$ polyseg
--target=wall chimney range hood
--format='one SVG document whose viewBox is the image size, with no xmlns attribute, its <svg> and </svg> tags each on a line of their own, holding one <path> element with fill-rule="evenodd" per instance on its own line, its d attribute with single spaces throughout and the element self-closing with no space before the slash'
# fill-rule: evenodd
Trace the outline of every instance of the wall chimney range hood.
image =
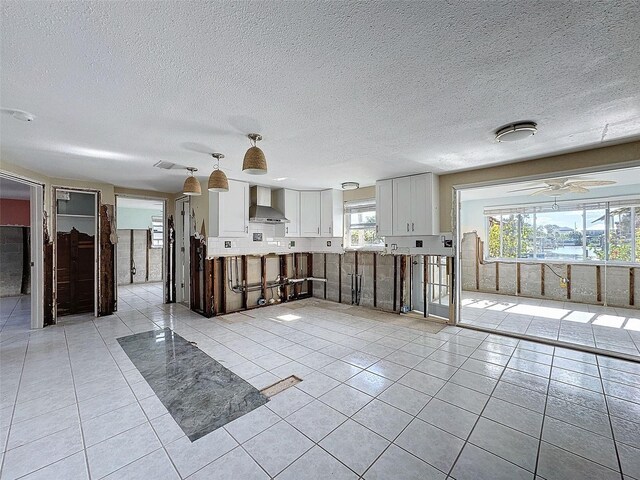
<svg viewBox="0 0 640 480">
<path fill-rule="evenodd" d="M 262 223 L 273 224 L 288 223 L 289 221 L 283 214 L 271 206 L 271 190 L 269 187 L 257 186 L 252 186 L 250 189 L 250 198 L 249 221 L 253 223 Z"/>
</svg>

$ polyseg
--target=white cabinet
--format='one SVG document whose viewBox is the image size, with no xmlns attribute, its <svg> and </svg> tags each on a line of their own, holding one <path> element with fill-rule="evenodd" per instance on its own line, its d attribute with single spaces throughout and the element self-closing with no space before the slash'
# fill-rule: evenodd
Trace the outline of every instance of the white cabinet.
<svg viewBox="0 0 640 480">
<path fill-rule="evenodd" d="M 393 179 L 392 189 L 393 201 L 392 213 L 393 217 L 393 236 L 416 236 L 439 235 L 439 201 L 438 176 L 431 173 L 411 176 Z"/>
<path fill-rule="evenodd" d="M 300 237 L 300 198 L 301 192 L 287 189 L 274 190 L 272 197 L 272 206 L 277 210 L 283 213 L 289 222 L 276 226 L 276 236 L 281 237 Z"/>
<path fill-rule="evenodd" d="M 386 180 L 381 180 L 376 182 L 376 233 L 381 236 L 391 236 L 393 233 L 393 180 L 390 179 Z"/>
<path fill-rule="evenodd" d="M 229 191 L 217 193 L 209 192 L 209 207 L 210 231 L 209 236 L 218 237 L 246 237 L 248 234 L 249 210 L 249 184 L 244 182 L 229 180 Z"/>
<path fill-rule="evenodd" d="M 320 237 L 321 217 L 321 191 L 302 191 L 300 194 L 300 237 Z"/>
<path fill-rule="evenodd" d="M 343 195 L 342 191 L 331 189 L 333 190 L 326 190 L 321 192 L 321 237 L 343 237 L 344 214 Z"/>
<path fill-rule="evenodd" d="M 412 207 L 411 177 L 402 177 L 393 179 L 393 235 L 411 235 Z"/>
</svg>

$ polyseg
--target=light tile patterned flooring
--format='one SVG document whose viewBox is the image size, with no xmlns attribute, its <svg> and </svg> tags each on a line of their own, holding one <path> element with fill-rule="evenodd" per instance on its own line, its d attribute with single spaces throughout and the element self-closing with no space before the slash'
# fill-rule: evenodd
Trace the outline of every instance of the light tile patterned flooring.
<svg viewBox="0 0 640 480">
<path fill-rule="evenodd" d="M 85 316 L 67 319 L 60 325 L 33 332 L 0 331 L 2 478 L 42 479 L 295 479 L 528 479 L 640 479 L 640 364 L 373 311 L 309 299 L 206 320 L 178 305 L 162 305 L 160 287 L 149 285 L 120 289 L 119 315 L 95 319 Z M 274 397 L 268 404 L 191 443 L 136 370 L 115 339 L 122 335 L 168 326 L 259 388 L 294 373 L 305 379 L 301 383 Z"/>
<path fill-rule="evenodd" d="M 523 334 L 597 348 L 640 358 L 640 309 L 633 309 L 584 304 L 487 293 L 464 291 L 462 295 L 462 323 L 472 325 L 480 326 L 498 331 Z"/>
</svg>

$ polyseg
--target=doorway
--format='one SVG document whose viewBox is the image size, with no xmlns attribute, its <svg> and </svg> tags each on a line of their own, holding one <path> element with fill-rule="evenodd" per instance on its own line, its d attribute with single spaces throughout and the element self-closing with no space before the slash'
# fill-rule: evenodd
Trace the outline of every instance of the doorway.
<svg viewBox="0 0 640 480">
<path fill-rule="evenodd" d="M 190 243 L 191 227 L 190 201 L 189 197 L 182 197 L 176 200 L 176 220 L 175 224 L 176 234 L 176 302 L 189 306 L 190 304 Z"/>
<path fill-rule="evenodd" d="M 150 304 L 164 304 L 164 287 L 166 250 L 165 245 L 165 199 L 122 195 L 116 195 L 116 222 L 117 228 L 116 267 L 118 310 L 122 311 Z"/>
<path fill-rule="evenodd" d="M 55 257 L 56 313 L 58 317 L 69 315 L 92 313 L 97 316 L 98 301 L 97 297 L 98 291 L 97 287 L 99 248 L 97 243 L 98 233 L 97 211 L 99 202 L 97 191 L 76 190 L 54 187 L 55 213 Z"/>
<path fill-rule="evenodd" d="M 44 290 L 43 271 L 43 185 L 27 179 L 8 174 L 0 173 L 0 263 L 2 267 L 0 271 L 0 330 L 4 333 L 11 331 L 20 332 L 43 327 L 44 314 L 43 295 Z"/>
<path fill-rule="evenodd" d="M 412 310 L 426 317 L 433 316 L 445 319 L 450 319 L 450 257 L 439 255 L 415 255 L 412 257 L 411 290 Z"/>
<path fill-rule="evenodd" d="M 637 278 L 640 268 L 640 166 L 558 174 L 552 177 L 540 177 L 456 187 L 456 237 L 458 256 L 456 318 L 460 325 L 487 331 L 494 331 L 580 349 L 640 359 L 640 316 Z"/>
</svg>

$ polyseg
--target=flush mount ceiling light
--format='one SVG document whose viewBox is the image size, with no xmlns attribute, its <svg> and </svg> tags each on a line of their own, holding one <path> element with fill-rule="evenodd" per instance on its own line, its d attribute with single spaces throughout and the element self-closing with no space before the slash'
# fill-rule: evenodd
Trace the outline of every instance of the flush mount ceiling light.
<svg viewBox="0 0 640 480">
<path fill-rule="evenodd" d="M 226 175 L 219 167 L 219 160 L 225 157 L 222 153 L 212 153 L 211 156 L 216 159 L 216 163 L 212 172 L 209 178 L 208 185 L 208 190 L 211 192 L 229 192 L 229 187 L 228 180 Z"/>
<path fill-rule="evenodd" d="M 357 182 L 343 182 L 341 185 L 343 190 L 354 190 L 359 188 L 359 183 Z"/>
<path fill-rule="evenodd" d="M 247 135 L 252 145 L 245 154 L 242 168 L 243 172 L 254 175 L 261 175 L 267 173 L 267 162 L 264 153 L 260 148 L 256 146 L 257 142 L 262 140 L 262 136 L 260 134 L 252 133 Z"/>
<path fill-rule="evenodd" d="M 185 167 L 189 171 L 189 175 L 184 183 L 183 190 L 183 195 L 193 196 L 197 196 L 201 195 L 201 187 L 200 183 L 194 175 L 194 174 L 198 169 L 194 167 Z"/>
<path fill-rule="evenodd" d="M 497 130 L 495 134 L 496 141 L 501 142 L 499 143 L 516 141 L 535 135 L 537 132 L 537 125 L 532 122 L 523 122 L 519 123 L 511 124 Z"/>
</svg>

